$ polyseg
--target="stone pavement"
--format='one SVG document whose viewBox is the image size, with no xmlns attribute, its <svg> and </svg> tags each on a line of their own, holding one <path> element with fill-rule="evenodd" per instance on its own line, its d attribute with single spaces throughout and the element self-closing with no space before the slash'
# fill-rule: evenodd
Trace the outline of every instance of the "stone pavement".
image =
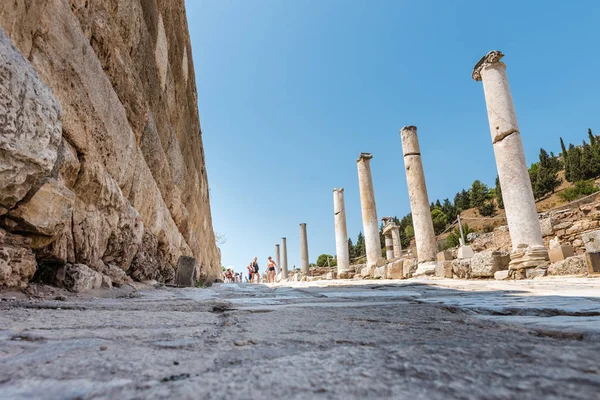
<svg viewBox="0 0 600 400">
<path fill-rule="evenodd" d="M 122 289 L 75 296 L 29 299 L 9 293 L 0 294 L 0 399 L 91 399 L 112 398 L 303 399 L 324 398 L 489 399 L 584 399 L 597 398 L 600 391 L 600 280 L 559 278 L 528 281 L 422 280 L 394 281 L 326 281 L 290 283 L 283 285 L 218 284 L 208 289 L 161 288 L 153 290 Z"/>
</svg>

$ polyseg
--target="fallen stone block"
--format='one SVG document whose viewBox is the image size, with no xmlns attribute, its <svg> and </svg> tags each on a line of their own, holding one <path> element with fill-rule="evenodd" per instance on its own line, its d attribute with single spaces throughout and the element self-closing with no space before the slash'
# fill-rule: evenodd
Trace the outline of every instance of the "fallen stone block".
<svg viewBox="0 0 600 400">
<path fill-rule="evenodd" d="M 507 252 L 488 251 L 476 253 L 471 259 L 471 277 L 477 278 L 488 277 L 493 277 L 495 272 L 502 270 L 508 269 L 510 261 L 510 256 Z"/>
<path fill-rule="evenodd" d="M 338 279 L 351 279 L 357 274 L 353 271 L 355 270 L 349 270 L 345 271 L 342 271 L 338 273 Z"/>
<path fill-rule="evenodd" d="M 431 275 L 435 275 L 435 270 L 437 263 L 436 261 L 431 261 L 427 262 L 419 263 L 416 270 L 413 274 L 413 276 Z"/>
<path fill-rule="evenodd" d="M 438 277 L 445 278 L 449 278 L 449 279 L 453 278 L 453 271 L 452 262 L 450 261 L 438 261 L 435 270 L 435 275 Z"/>
<path fill-rule="evenodd" d="M 382 266 L 374 268 L 372 277 L 375 279 L 386 279 L 386 272 L 387 266 Z"/>
<path fill-rule="evenodd" d="M 458 278 L 465 279 L 470 279 L 471 275 L 471 258 L 461 259 L 453 260 L 452 263 L 453 274 Z"/>
<path fill-rule="evenodd" d="M 446 251 L 442 251 L 437 254 L 437 261 L 451 261 L 453 258 L 452 254 L 450 251 L 444 250 Z"/>
<path fill-rule="evenodd" d="M 54 283 L 58 286 L 73 292 L 83 292 L 101 288 L 103 281 L 103 275 L 95 271 L 83 264 L 66 264 L 58 269 L 54 278 Z"/>
<path fill-rule="evenodd" d="M 182 287 L 194 287 L 196 284 L 196 275 L 198 267 L 197 259 L 187 256 L 180 256 L 175 277 L 175 285 Z"/>
<path fill-rule="evenodd" d="M 554 263 L 562 261 L 565 259 L 574 255 L 573 247 L 568 244 L 563 244 L 553 248 L 549 248 L 549 258 L 551 263 Z"/>
<path fill-rule="evenodd" d="M 588 273 L 588 268 L 586 260 L 585 255 L 579 255 L 577 256 L 569 257 L 564 260 L 550 265 L 547 270 L 547 274 L 552 276 L 571 275 L 584 275 Z"/>
<path fill-rule="evenodd" d="M 363 277 L 373 277 L 375 268 L 377 267 L 373 266 L 367 266 L 363 268 L 362 267 L 361 274 L 359 274 Z"/>
<path fill-rule="evenodd" d="M 581 235 L 581 238 L 585 246 L 586 252 L 591 253 L 600 252 L 600 230 L 595 230 L 597 231 L 588 232 Z"/>
<path fill-rule="evenodd" d="M 405 278 L 411 278 L 416 270 L 417 268 L 417 260 L 414 258 L 408 258 L 403 261 L 403 274 Z"/>
<path fill-rule="evenodd" d="M 500 271 L 496 271 L 494 274 L 494 279 L 499 280 L 508 280 L 509 278 L 509 270 L 502 270 Z"/>
<path fill-rule="evenodd" d="M 387 279 L 404 279 L 403 268 L 403 260 L 397 260 L 387 265 L 387 269 L 386 273 Z"/>
</svg>

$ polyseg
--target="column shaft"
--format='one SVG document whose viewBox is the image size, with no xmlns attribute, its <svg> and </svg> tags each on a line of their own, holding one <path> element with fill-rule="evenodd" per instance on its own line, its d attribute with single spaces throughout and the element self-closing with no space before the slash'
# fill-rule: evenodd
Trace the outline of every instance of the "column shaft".
<svg viewBox="0 0 600 400">
<path fill-rule="evenodd" d="M 427 191 L 419 144 L 417 134 L 417 128 L 414 126 L 407 126 L 401 129 L 402 144 L 409 196 L 417 251 L 417 255 L 419 264 L 436 260 L 436 242 Z"/>
<path fill-rule="evenodd" d="M 286 239 L 285 237 L 281 239 L 282 241 L 281 245 L 282 257 L 282 262 L 281 266 L 282 272 L 282 279 L 287 279 L 288 277 L 288 267 L 287 246 Z"/>
<path fill-rule="evenodd" d="M 347 229 L 344 196 L 344 188 L 339 189 L 333 189 L 334 211 L 334 217 L 336 246 L 337 268 L 338 273 L 349 270 L 350 266 Z"/>
<path fill-rule="evenodd" d="M 360 195 L 363 224 L 366 252 L 368 266 L 375 266 L 381 257 L 381 247 L 377 214 L 370 165 L 371 154 L 367 153 L 361 153 L 357 161 L 359 184 Z"/>
<path fill-rule="evenodd" d="M 543 246 L 543 240 L 523 147 L 516 115 L 506 73 L 506 65 L 499 60 L 504 56 L 501 52 L 491 51 L 476 66 L 472 77 L 483 82 L 486 103 L 489 123 L 500 183 L 502 187 L 502 194 L 513 250 L 517 250 L 518 245 Z"/>
<path fill-rule="evenodd" d="M 308 245 L 307 236 L 306 223 L 300 223 L 300 239 L 301 253 L 302 273 L 306 276 L 308 276 L 309 270 L 309 262 Z"/>
<path fill-rule="evenodd" d="M 280 246 L 281 245 L 277 244 L 275 246 L 275 263 L 277 264 L 277 268 L 281 270 L 280 257 Z"/>
<path fill-rule="evenodd" d="M 390 260 L 394 259 L 394 255 L 393 240 L 391 234 L 386 234 L 385 237 L 386 258 L 386 259 Z"/>
<path fill-rule="evenodd" d="M 402 248 L 399 228 L 396 228 L 392 230 L 392 236 L 393 246 L 394 258 L 401 258 L 402 256 Z"/>
</svg>

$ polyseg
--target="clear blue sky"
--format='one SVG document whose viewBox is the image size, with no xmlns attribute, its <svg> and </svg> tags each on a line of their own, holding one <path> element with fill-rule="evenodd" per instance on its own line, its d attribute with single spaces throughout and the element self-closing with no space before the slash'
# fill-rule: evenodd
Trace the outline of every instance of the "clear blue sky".
<svg viewBox="0 0 600 400">
<path fill-rule="evenodd" d="M 199 107 L 209 181 L 214 229 L 228 238 L 221 248 L 223 264 L 241 270 L 257 255 L 262 269 L 283 235 L 288 239 L 289 266 L 300 266 L 299 223 L 307 223 L 311 263 L 322 253 L 335 254 L 332 188 L 344 187 L 349 234 L 353 241 L 362 229 L 356 163 L 359 152 L 373 152 L 372 169 L 378 216 L 404 215 L 410 211 L 398 129 L 405 125 L 417 125 L 430 200 L 452 196 L 478 179 L 493 186 L 496 170 L 481 82 L 471 80 L 472 66 L 492 48 L 503 51 L 528 163 L 536 161 L 540 147 L 558 152 L 560 135 L 568 142 L 581 142 L 590 127 L 600 135 L 600 81 L 599 77 L 600 1 L 470 1 L 236 0 L 186 0 L 198 92 Z"/>
</svg>

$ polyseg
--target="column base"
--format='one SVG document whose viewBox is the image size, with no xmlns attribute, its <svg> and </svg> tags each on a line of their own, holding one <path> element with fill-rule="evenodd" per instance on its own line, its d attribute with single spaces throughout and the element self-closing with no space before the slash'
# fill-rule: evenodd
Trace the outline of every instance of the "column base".
<svg viewBox="0 0 600 400">
<path fill-rule="evenodd" d="M 541 265 L 548 264 L 549 260 L 548 250 L 544 246 L 538 245 L 533 245 L 529 246 L 521 243 L 517 248 L 511 252 L 510 256 L 511 260 L 509 264 L 509 270 L 520 270 L 537 267 Z"/>
<path fill-rule="evenodd" d="M 413 276 L 428 275 L 434 275 L 436 270 L 437 262 L 435 261 L 429 261 L 427 262 L 423 262 L 418 264 L 417 269 L 413 274 Z"/>
</svg>

